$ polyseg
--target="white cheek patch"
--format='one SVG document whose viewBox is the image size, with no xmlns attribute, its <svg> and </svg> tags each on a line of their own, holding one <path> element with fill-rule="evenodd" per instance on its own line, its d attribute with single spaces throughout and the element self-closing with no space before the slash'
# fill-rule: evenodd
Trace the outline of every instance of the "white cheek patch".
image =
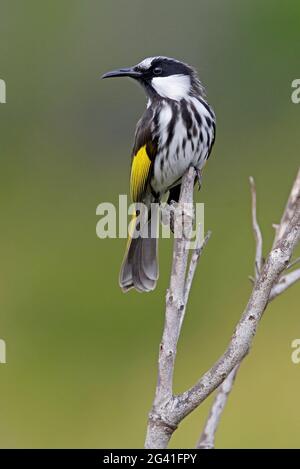
<svg viewBox="0 0 300 469">
<path fill-rule="evenodd" d="M 179 75 L 174 75 L 163 77 L 154 77 L 151 82 L 153 87 L 158 94 L 163 97 L 176 100 L 180 100 L 183 98 L 187 97 L 190 90 L 191 83 L 189 75 L 185 75 L 177 74 Z"/>
</svg>

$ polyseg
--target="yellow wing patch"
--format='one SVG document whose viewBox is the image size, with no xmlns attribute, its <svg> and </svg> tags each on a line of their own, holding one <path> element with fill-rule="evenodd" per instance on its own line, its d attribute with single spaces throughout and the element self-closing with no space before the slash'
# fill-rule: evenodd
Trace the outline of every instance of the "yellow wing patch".
<svg viewBox="0 0 300 469">
<path fill-rule="evenodd" d="M 145 189 L 150 170 L 151 162 L 146 150 L 146 145 L 141 147 L 133 158 L 132 163 L 131 169 L 130 186 L 131 197 L 134 202 L 138 202 Z"/>
</svg>

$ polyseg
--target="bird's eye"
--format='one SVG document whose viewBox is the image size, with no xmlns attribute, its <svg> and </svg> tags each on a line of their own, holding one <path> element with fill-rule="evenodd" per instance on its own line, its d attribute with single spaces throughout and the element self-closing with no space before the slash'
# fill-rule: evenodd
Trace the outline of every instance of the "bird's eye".
<svg viewBox="0 0 300 469">
<path fill-rule="evenodd" d="M 155 67 L 153 71 L 154 74 L 156 75 L 160 75 L 162 72 L 162 68 L 160 67 Z"/>
</svg>

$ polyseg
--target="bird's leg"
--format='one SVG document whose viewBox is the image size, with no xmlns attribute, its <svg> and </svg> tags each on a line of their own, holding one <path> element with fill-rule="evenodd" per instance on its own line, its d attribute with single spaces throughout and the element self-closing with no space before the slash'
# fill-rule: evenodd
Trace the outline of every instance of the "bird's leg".
<svg viewBox="0 0 300 469">
<path fill-rule="evenodd" d="M 161 203 L 162 222 L 165 226 L 169 225 L 172 232 L 174 235 L 175 215 L 175 211 L 177 207 L 178 203 L 172 200 L 169 204 L 167 203 L 162 206 L 162 204 Z"/>
<path fill-rule="evenodd" d="M 175 228 L 175 216 L 174 212 L 176 208 L 175 205 L 176 203 L 173 201 L 171 201 L 170 204 L 171 209 L 170 212 L 170 228 L 173 234 L 174 234 Z"/>
</svg>

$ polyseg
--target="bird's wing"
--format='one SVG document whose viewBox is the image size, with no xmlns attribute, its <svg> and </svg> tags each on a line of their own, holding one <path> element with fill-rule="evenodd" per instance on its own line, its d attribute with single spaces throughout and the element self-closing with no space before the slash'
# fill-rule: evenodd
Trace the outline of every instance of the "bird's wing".
<svg viewBox="0 0 300 469">
<path fill-rule="evenodd" d="M 152 137 L 151 128 L 151 116 L 145 115 L 138 124 L 135 137 L 135 140 L 132 157 L 130 183 L 130 191 L 133 202 L 141 202 L 147 190 L 147 188 L 152 172 L 153 164 L 157 151 L 157 145 L 155 141 Z"/>
</svg>

